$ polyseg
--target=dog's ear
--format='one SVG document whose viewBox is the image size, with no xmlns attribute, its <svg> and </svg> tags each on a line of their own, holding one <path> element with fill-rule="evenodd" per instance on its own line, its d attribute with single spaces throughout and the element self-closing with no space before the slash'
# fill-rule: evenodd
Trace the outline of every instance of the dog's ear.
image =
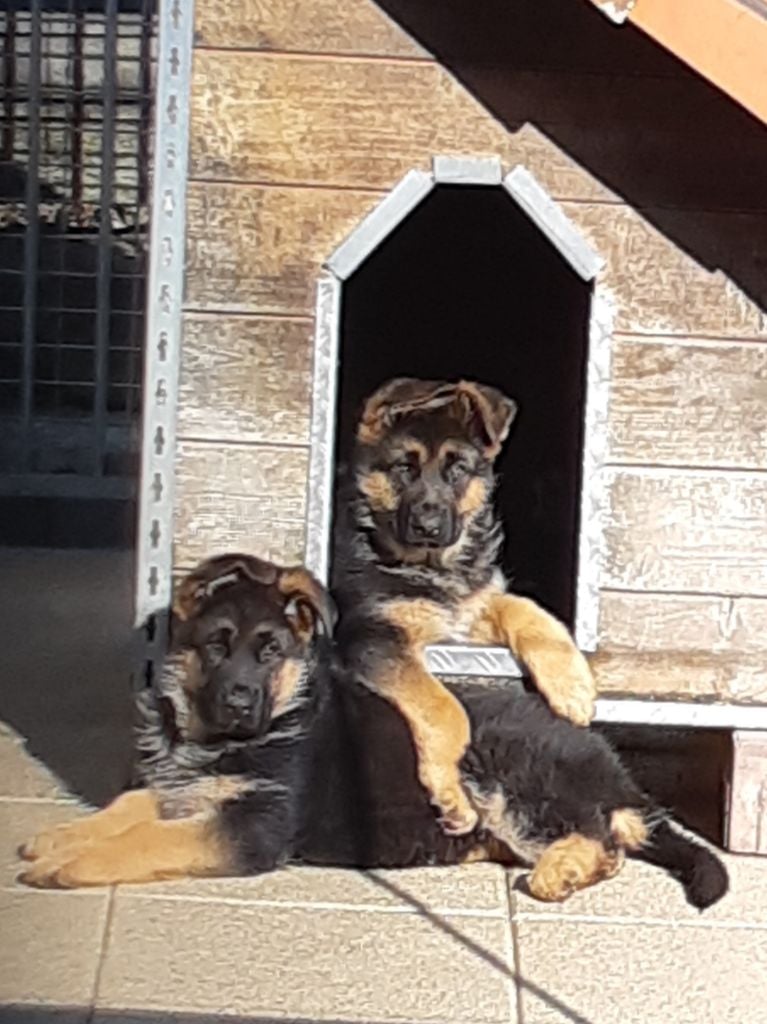
<svg viewBox="0 0 767 1024">
<path fill-rule="evenodd" d="M 328 592 L 310 572 L 302 567 L 292 567 L 281 571 L 277 584 L 286 601 L 285 610 L 286 614 L 296 625 L 299 632 L 307 639 L 318 633 L 331 637 L 338 617 L 336 607 Z"/>
<path fill-rule="evenodd" d="M 487 458 L 493 459 L 498 455 L 507 436 L 517 411 L 516 403 L 496 388 L 479 383 L 462 381 L 456 387 L 456 393 L 462 418 L 471 432 L 479 441 Z"/>
<path fill-rule="evenodd" d="M 397 378 L 387 382 L 378 389 L 367 399 L 358 424 L 357 437 L 362 444 L 371 445 L 377 443 L 394 422 L 398 418 L 415 411 L 426 411 L 448 405 L 455 395 L 455 384 L 441 381 L 427 381 L 414 378 Z"/>
<path fill-rule="evenodd" d="M 237 553 L 209 558 L 182 579 L 176 591 L 173 607 L 174 618 L 186 622 L 197 614 L 205 601 L 218 587 L 244 578 L 268 586 L 274 584 L 278 577 L 278 570 L 274 565 L 253 556 Z"/>
</svg>

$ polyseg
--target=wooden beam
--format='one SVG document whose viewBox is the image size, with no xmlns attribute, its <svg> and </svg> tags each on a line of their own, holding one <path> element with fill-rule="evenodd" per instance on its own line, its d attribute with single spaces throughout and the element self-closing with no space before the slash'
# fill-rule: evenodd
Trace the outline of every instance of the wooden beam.
<svg viewBox="0 0 767 1024">
<path fill-rule="evenodd" d="M 630 23 L 643 31 L 729 95 L 757 117 L 767 123 L 767 21 L 764 4 L 741 0 L 606 0 L 590 0 L 604 13 L 618 24 Z"/>
</svg>

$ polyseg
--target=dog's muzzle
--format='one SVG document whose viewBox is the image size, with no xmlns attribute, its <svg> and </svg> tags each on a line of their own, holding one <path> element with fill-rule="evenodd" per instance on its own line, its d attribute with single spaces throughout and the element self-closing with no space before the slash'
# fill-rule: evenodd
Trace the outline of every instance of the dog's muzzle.
<svg viewBox="0 0 767 1024">
<path fill-rule="evenodd" d="M 401 532 L 404 542 L 409 546 L 418 547 L 441 548 L 446 547 L 454 541 L 455 523 L 450 509 L 446 505 L 433 502 L 423 501 L 403 508 L 403 521 L 401 525 Z"/>
</svg>

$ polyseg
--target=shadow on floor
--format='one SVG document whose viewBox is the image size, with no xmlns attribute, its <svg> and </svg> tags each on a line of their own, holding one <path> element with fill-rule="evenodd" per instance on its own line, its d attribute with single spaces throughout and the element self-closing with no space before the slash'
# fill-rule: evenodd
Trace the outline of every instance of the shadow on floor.
<svg viewBox="0 0 767 1024">
<path fill-rule="evenodd" d="M 132 628 L 133 554 L 124 550 L 88 550 L 0 549 L 0 619 L 4 640 L 0 674 L 0 717 L 26 740 L 29 752 L 60 778 L 65 788 L 90 803 L 104 803 L 122 789 L 128 779 L 131 758 L 132 674 L 136 666 L 137 638 Z"/>
</svg>

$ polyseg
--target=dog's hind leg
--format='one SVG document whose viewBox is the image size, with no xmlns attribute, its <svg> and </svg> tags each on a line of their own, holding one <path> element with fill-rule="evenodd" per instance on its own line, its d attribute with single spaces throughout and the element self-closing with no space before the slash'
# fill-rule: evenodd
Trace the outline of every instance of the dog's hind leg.
<svg viewBox="0 0 767 1024">
<path fill-rule="evenodd" d="M 59 857 L 65 852 L 114 836 L 139 823 L 155 821 L 158 817 L 158 806 L 156 798 L 150 790 L 142 789 L 130 791 L 120 795 L 104 809 L 75 820 L 45 830 L 21 847 L 20 854 L 24 859 L 35 860 L 40 858 Z"/>
<path fill-rule="evenodd" d="M 231 872 L 231 859 L 211 819 L 189 818 L 173 820 L 142 821 L 121 832 L 68 851 L 35 860 L 22 874 L 19 880 L 28 885 L 40 888 L 73 888 L 124 883 L 139 883 L 185 877 L 223 875 Z"/>
<path fill-rule="evenodd" d="M 492 641 L 509 647 L 514 655 L 528 667 L 537 686 L 554 712 L 578 725 L 588 725 L 593 716 L 596 696 L 596 685 L 587 661 L 578 649 L 566 627 L 549 613 L 529 599 L 509 594 L 498 593 L 491 596 L 478 625 L 485 637 L 489 625 Z"/>
<path fill-rule="evenodd" d="M 537 899 L 548 902 L 562 902 L 575 892 L 593 885 L 600 881 L 614 876 L 621 870 L 625 857 L 623 849 L 617 846 L 610 850 L 602 841 L 575 832 L 550 844 L 542 853 L 528 879 L 529 892 Z"/>
</svg>

